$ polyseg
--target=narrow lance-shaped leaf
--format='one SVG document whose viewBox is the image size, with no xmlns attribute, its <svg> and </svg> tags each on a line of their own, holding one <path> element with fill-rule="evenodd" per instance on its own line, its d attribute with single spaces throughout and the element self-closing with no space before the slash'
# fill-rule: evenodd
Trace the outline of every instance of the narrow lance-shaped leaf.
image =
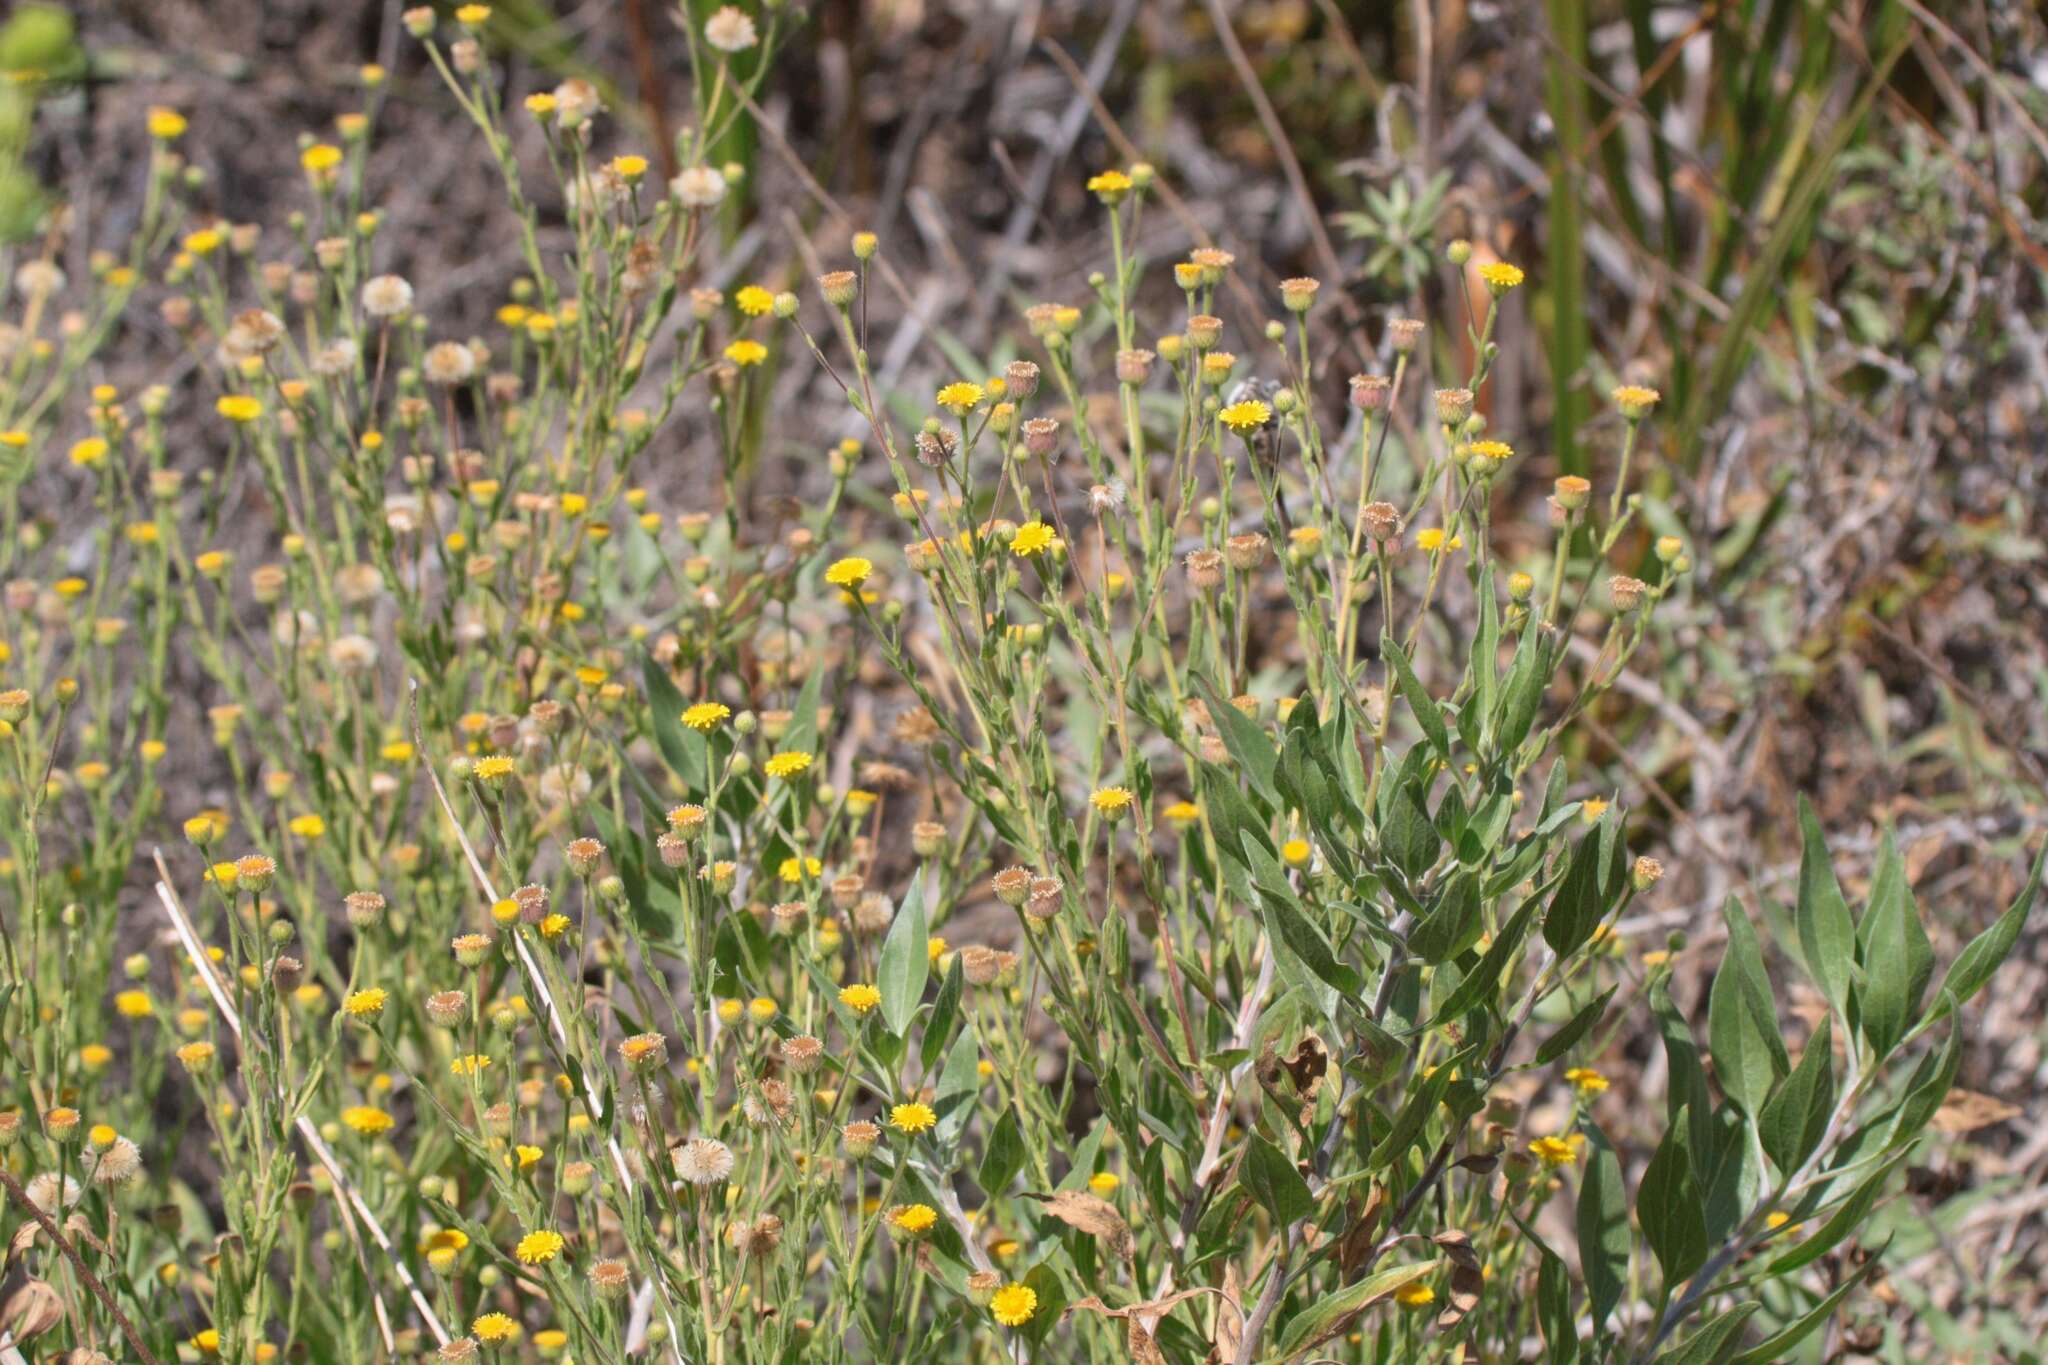
<svg viewBox="0 0 2048 1365">
<path fill-rule="evenodd" d="M 1819 824 L 1808 800 L 1802 795 L 1799 800 L 1799 818 L 1802 835 L 1802 851 L 1795 916 L 1797 931 L 1807 970 L 1831 1005 L 1838 1010 L 1845 1008 L 1855 962 L 1855 931 L 1847 904 L 1838 884 Z"/>
<path fill-rule="evenodd" d="M 880 955 L 877 981 L 883 1019 L 890 1033 L 902 1038 L 922 998 L 929 974 L 929 936 L 924 869 L 920 867 L 891 925 Z"/>
</svg>

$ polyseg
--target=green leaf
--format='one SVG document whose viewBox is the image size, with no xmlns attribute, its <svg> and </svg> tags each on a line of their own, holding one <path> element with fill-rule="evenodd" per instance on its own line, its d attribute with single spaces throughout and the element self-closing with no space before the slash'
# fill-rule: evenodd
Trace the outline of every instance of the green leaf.
<svg viewBox="0 0 2048 1365">
<path fill-rule="evenodd" d="M 1540 1046 L 1535 1057 L 1538 1065 L 1548 1065 L 1567 1053 L 1603 1018 L 1607 1007 L 1619 986 L 1610 988 L 1576 1012 L 1570 1020 Z"/>
<path fill-rule="evenodd" d="M 1798 936 L 1807 969 L 1831 1005 L 1839 1011 L 1846 1007 L 1855 961 L 1855 930 L 1846 901 L 1838 884 L 1818 821 L 1804 794 L 1799 799 L 1799 818 L 1803 842 L 1795 917 Z"/>
<path fill-rule="evenodd" d="M 657 745 L 670 771 L 686 783 L 702 783 L 707 777 L 706 741 L 703 736 L 682 726 L 681 715 L 687 705 L 665 668 L 656 662 L 650 653 L 642 653 L 642 671 Z"/>
<path fill-rule="evenodd" d="M 1477 875 L 1469 872 L 1461 872 L 1451 879 L 1430 915 L 1411 930 L 1408 941 L 1409 951 L 1425 964 L 1435 966 L 1471 948 L 1483 930 L 1481 897 Z"/>
<path fill-rule="evenodd" d="M 1682 1344 L 1657 1356 L 1652 1365 L 1721 1365 L 1744 1324 L 1761 1306 L 1757 1301 L 1739 1305 L 1711 1319 L 1699 1332 Z"/>
<path fill-rule="evenodd" d="M 1006 1107 L 996 1122 L 987 1139 L 976 1179 L 984 1192 L 992 1198 L 1004 1193 L 1018 1173 L 1023 1169 L 1027 1155 L 1023 1139 L 1021 1125 L 1014 1108 Z"/>
<path fill-rule="evenodd" d="M 1578 1196 L 1576 1218 L 1578 1244 L 1595 1334 L 1604 1334 L 1606 1323 L 1620 1299 L 1627 1276 L 1632 1241 L 1624 1176 L 1615 1152 L 1597 1127 L 1588 1126 L 1589 1156 Z"/>
<path fill-rule="evenodd" d="M 1764 1149 L 1781 1174 L 1788 1176 L 1804 1162 L 1823 1138 L 1835 1101 L 1830 1015 L 1824 1016 L 1806 1044 L 1799 1063 L 1765 1104 L 1759 1119 L 1759 1133 Z"/>
<path fill-rule="evenodd" d="M 1682 1121 L 1672 1124 L 1642 1175 L 1636 1195 L 1637 1218 L 1663 1273 L 1666 1290 L 1692 1275 L 1704 1263 L 1708 1250 L 1704 1203 L 1692 1173 L 1692 1160 L 1687 1148 L 1687 1124 Z"/>
<path fill-rule="evenodd" d="M 1398 690 L 1415 715 L 1424 734 L 1445 763 L 1451 760 L 1450 739 L 1439 706 L 1414 673 L 1410 660 L 1391 634 L 1383 632 L 1381 645 L 1383 655 L 1391 665 Z"/>
<path fill-rule="evenodd" d="M 1574 848 L 1563 880 L 1559 886 L 1544 919 L 1543 937 L 1559 957 L 1564 957 L 1586 941 L 1604 916 L 1602 840 L 1597 830 L 1584 835 Z"/>
<path fill-rule="evenodd" d="M 920 1049 L 920 1060 L 923 1071 L 929 1073 L 946 1049 L 948 1037 L 957 1021 L 963 986 L 963 970 L 959 955 L 955 953 L 925 1027 Z"/>
<path fill-rule="evenodd" d="M 1907 1153 L 1900 1152 L 1862 1180 L 1818 1232 L 1770 1262 L 1765 1271 L 1766 1276 L 1776 1277 L 1805 1266 L 1825 1254 L 1853 1232 L 1863 1223 L 1878 1194 L 1895 1170 L 1906 1159 Z"/>
<path fill-rule="evenodd" d="M 1752 1116 L 1758 1113 L 1776 1081 L 1789 1070 L 1759 943 L 1742 907 L 1731 897 L 1722 910 L 1728 933 L 1727 949 L 1712 984 L 1709 1006 L 1709 1045 L 1716 1076 L 1724 1092 Z"/>
<path fill-rule="evenodd" d="M 1864 1036 L 1879 1059 L 1888 1054 L 1914 1022 L 1934 967 L 1933 953 L 1890 830 L 1885 832 L 1868 904 L 1857 931 L 1864 977 L 1856 996 L 1860 1021 Z"/>
<path fill-rule="evenodd" d="M 1441 1261 L 1433 1259 L 1378 1271 L 1355 1284 L 1327 1296 L 1290 1318 L 1280 1337 L 1277 1354 L 1280 1360 L 1293 1360 L 1301 1353 L 1341 1331 L 1350 1319 L 1368 1307 L 1436 1271 Z"/>
<path fill-rule="evenodd" d="M 1280 757 L 1272 739 L 1264 728 L 1243 713 L 1208 680 L 1204 678 L 1198 681 L 1213 722 L 1240 771 L 1255 791 L 1270 801 L 1276 798 L 1274 780 Z"/>
<path fill-rule="evenodd" d="M 1791 1350 L 1829 1320 L 1847 1297 L 1879 1267 L 1890 1244 L 1889 1240 L 1868 1257 L 1860 1267 L 1812 1309 L 1758 1345 L 1733 1357 L 1727 1365 L 1766 1365 L 1787 1359 Z"/>
<path fill-rule="evenodd" d="M 877 982 L 883 1019 L 890 1033 L 902 1039 L 923 997 L 929 974 L 929 933 L 925 891 L 925 868 L 920 866 L 890 927 L 880 957 Z"/>
<path fill-rule="evenodd" d="M 1968 1001 L 1984 986 L 2013 949 L 2034 907 L 2048 862 L 2048 844 L 2036 858 L 2029 880 L 2012 904 L 1995 923 L 1971 941 L 1955 959 L 1941 985 L 1941 992 L 1952 995 L 1958 1005 Z"/>
<path fill-rule="evenodd" d="M 1434 1015 L 1430 1028 L 1460 1016 L 1485 999 L 1490 999 L 1498 988 L 1501 976 L 1526 937 L 1535 911 L 1541 903 L 1543 891 L 1540 887 L 1514 913 L 1502 928 L 1472 971 L 1463 978 Z"/>
<path fill-rule="evenodd" d="M 1313 1211 L 1314 1203 L 1308 1185 L 1294 1163 L 1261 1134 L 1252 1133 L 1243 1168 L 1244 1183 L 1273 1217 L 1277 1225 L 1284 1227 L 1306 1217 Z"/>
</svg>

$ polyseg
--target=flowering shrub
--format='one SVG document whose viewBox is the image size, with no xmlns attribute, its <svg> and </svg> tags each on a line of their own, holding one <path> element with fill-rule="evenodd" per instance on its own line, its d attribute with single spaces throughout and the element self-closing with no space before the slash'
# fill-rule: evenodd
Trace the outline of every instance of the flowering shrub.
<svg viewBox="0 0 2048 1365">
<path fill-rule="evenodd" d="M 1237 336 L 1215 315 L 1235 262 L 1211 247 L 1170 269 L 1179 305 L 1132 248 L 1157 180 L 1143 164 L 1090 178 L 1114 245 L 1090 296 L 1027 309 L 1030 356 L 944 384 L 905 431 L 864 347 L 881 244 L 861 233 L 812 297 L 693 283 L 742 172 L 710 162 L 769 70 L 788 16 L 723 7 L 690 29 L 697 107 L 666 185 L 643 154 L 595 155 L 602 101 L 579 79 L 506 108 L 485 5 L 405 21 L 499 169 L 527 258 L 489 340 L 451 336 L 385 258 L 362 169 L 385 75 L 364 71 L 365 108 L 302 149 L 303 211 L 286 240 L 192 210 L 176 110 L 152 113 L 151 208 L 123 249 L 66 280 L 51 235 L 14 265 L 0 414 L 10 485 L 3 667 L 9 897 L 0 931 L 0 1176 L 13 1235 L 1 1340 L 45 1360 L 881 1359 L 1198 1361 L 1512 1359 L 1768 1361 L 1815 1333 L 1879 1262 L 1839 1259 L 1955 1079 L 1959 1013 L 2018 939 L 2035 886 L 1940 971 L 1893 849 L 1853 910 L 1810 814 L 1796 906 L 1758 919 L 1732 902 L 1702 1029 L 1673 1003 L 1671 951 L 1633 952 L 1615 929 L 1662 873 L 1560 753 L 1688 581 L 1683 539 L 1640 540 L 1630 467 L 1659 395 L 1614 390 L 1612 480 L 1557 479 L 1546 526 L 1495 527 L 1497 483 L 1518 455 L 1482 415 L 1514 264 L 1484 259 L 1452 319 L 1385 325 L 1379 367 L 1341 382 L 1309 332 L 1318 281 L 1282 281 L 1279 322 Z M 779 531 L 748 515 L 768 374 L 794 364 L 830 375 L 868 432 L 830 451 L 831 496 Z M 97 352 L 150 298 L 196 373 L 129 396 L 91 382 Z M 714 433 L 721 481 L 670 519 L 633 480 L 673 421 Z M 1653 1035 L 1667 1081 L 1656 1113 L 1603 1107 L 1605 1054 Z M 76 574 L 17 495 L 28 480 L 92 508 L 90 570 Z M 537 121 L 571 244 L 550 260 L 509 128 Z M 905 544 L 845 543 L 841 501 L 887 479 Z M 180 478 L 169 419 L 197 402 L 221 454 L 207 479 Z M 1768 959 L 1805 972 L 1829 1008 L 1789 1038 Z M 238 563 L 223 531 L 267 515 L 275 555 Z M 177 765 L 215 765 L 217 806 L 181 808 Z M 131 870 L 166 825 L 184 832 L 138 901 Z M 861 691 L 903 698 L 885 735 L 850 700 Z M 207 697 L 211 735 L 180 733 L 175 701 Z"/>
</svg>

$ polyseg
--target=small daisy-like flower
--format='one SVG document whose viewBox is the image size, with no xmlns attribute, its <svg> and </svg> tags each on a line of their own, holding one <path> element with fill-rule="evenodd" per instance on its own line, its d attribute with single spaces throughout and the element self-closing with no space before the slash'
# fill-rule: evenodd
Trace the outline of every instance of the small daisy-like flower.
<svg viewBox="0 0 2048 1365">
<path fill-rule="evenodd" d="M 492 1064 L 492 1058 L 486 1054 L 469 1054 L 453 1058 L 450 1069 L 452 1074 L 458 1077 L 469 1077 L 477 1075 Z"/>
<path fill-rule="evenodd" d="M 958 381 L 948 384 L 938 390 L 935 400 L 939 406 L 953 413 L 956 417 L 963 416 L 981 402 L 985 396 L 984 390 L 980 385 L 964 381 Z"/>
<path fill-rule="evenodd" d="M 472 767 L 472 774 L 479 781 L 488 785 L 497 785 L 509 778 L 516 769 L 516 760 L 506 755 L 492 754 L 478 759 Z"/>
<path fill-rule="evenodd" d="M 767 357 L 768 351 L 765 345 L 751 339 L 739 339 L 726 346 L 723 353 L 726 359 L 734 364 L 743 368 L 759 364 Z"/>
<path fill-rule="evenodd" d="M 471 1332 L 480 1341 L 488 1345 L 502 1345 L 516 1340 L 521 1333 L 521 1328 L 515 1320 L 506 1314 L 494 1312 L 477 1317 L 471 1324 Z"/>
<path fill-rule="evenodd" d="M 1573 1144 L 1566 1140 L 1553 1136 L 1543 1136 L 1529 1142 L 1529 1150 L 1547 1167 L 1560 1167 L 1572 1164 L 1576 1160 L 1577 1151 Z"/>
<path fill-rule="evenodd" d="M 926 1131 L 935 1126 L 937 1116 L 931 1107 L 921 1102 L 913 1101 L 894 1105 L 890 1111 L 889 1124 L 900 1132 L 914 1134 Z"/>
<path fill-rule="evenodd" d="M 391 1130 L 396 1125 L 393 1116 L 384 1110 L 374 1106 L 352 1106 L 342 1110 L 340 1116 L 342 1124 L 352 1132 L 364 1137 L 375 1137 Z"/>
<path fill-rule="evenodd" d="M 825 581 L 830 585 L 850 589 L 858 587 L 872 574 L 873 566 L 870 560 L 860 557 L 846 557 L 835 562 L 826 570 Z"/>
<path fill-rule="evenodd" d="M 1029 557 L 1044 552 L 1058 542 L 1055 530 L 1041 521 L 1035 519 L 1018 527 L 1011 543 L 1012 554 L 1022 557 Z"/>
<path fill-rule="evenodd" d="M 170 141 L 182 136 L 187 129 L 187 121 L 178 111 L 162 106 L 151 106 L 147 112 L 146 126 L 150 136 L 161 141 Z"/>
<path fill-rule="evenodd" d="M 684 725 L 699 732 L 707 732 L 715 728 L 732 714 L 730 708 L 723 703 L 708 701 L 694 704 L 684 711 L 681 718 Z"/>
<path fill-rule="evenodd" d="M 990 1312 L 997 1322 L 1007 1327 L 1021 1326 L 1030 1320 L 1038 1307 L 1038 1297 L 1033 1289 L 1023 1284 L 1013 1283 L 996 1291 L 989 1303 Z"/>
<path fill-rule="evenodd" d="M 1565 1079 L 1582 1097 L 1591 1097 L 1605 1092 L 1609 1087 L 1610 1083 L 1607 1078 L 1596 1070 L 1575 1067 L 1565 1071 Z"/>
<path fill-rule="evenodd" d="M 515 1246 L 515 1256 L 524 1265 L 542 1265 L 552 1261 L 560 1255 L 565 1245 L 565 1239 L 560 1233 L 552 1230 L 540 1230 L 526 1233 Z"/>
<path fill-rule="evenodd" d="M 701 209 L 714 206 L 722 200 L 727 190 L 726 182 L 720 171 L 704 166 L 695 166 L 683 169 L 671 180 L 669 188 L 672 196 L 687 209 Z"/>
<path fill-rule="evenodd" d="M 750 317 L 757 317 L 765 315 L 773 309 L 774 296 L 771 292 L 759 285 L 748 285 L 739 289 L 734 296 L 734 302 L 739 311 Z"/>
<path fill-rule="evenodd" d="M 82 467 L 93 467 L 103 462 L 109 450 L 109 444 L 104 438 L 90 437 L 78 441 L 69 449 L 68 458 L 72 465 Z"/>
<path fill-rule="evenodd" d="M 646 173 L 649 163 L 645 157 L 636 155 L 621 155 L 614 158 L 610 164 L 610 169 L 622 179 L 630 182 L 639 180 Z"/>
<path fill-rule="evenodd" d="M 1086 183 L 1086 188 L 1107 204 L 1115 204 L 1133 188 L 1134 183 L 1129 175 L 1122 171 L 1113 169 L 1093 175 Z"/>
<path fill-rule="evenodd" d="M 879 1005 L 881 997 L 879 991 L 875 986 L 865 983 L 857 983 L 840 988 L 839 995 L 841 1003 L 859 1014 L 865 1015 Z"/>
<path fill-rule="evenodd" d="M 1434 1291 L 1429 1285 L 1417 1281 L 1405 1285 L 1395 1292 L 1395 1300 L 1404 1307 L 1418 1308 L 1427 1306 L 1435 1301 Z"/>
<path fill-rule="evenodd" d="M 1624 418 L 1632 422 L 1639 421 L 1649 413 L 1660 400 L 1661 396 L 1656 389 L 1635 385 L 1625 385 L 1612 390 L 1611 399 Z"/>
<path fill-rule="evenodd" d="M 894 1206 L 886 1216 L 892 1231 L 914 1238 L 921 1238 L 929 1234 L 938 1222 L 937 1212 L 931 1206 L 919 1203 Z"/>
<path fill-rule="evenodd" d="M 1272 410 L 1267 403 L 1256 399 L 1245 399 L 1227 406 L 1218 411 L 1218 420 L 1233 433 L 1241 436 L 1266 425 L 1272 419 Z"/>
<path fill-rule="evenodd" d="M 763 770 L 770 778 L 787 779 L 803 774 L 812 764 L 814 758 L 808 751 L 783 751 L 773 755 L 763 764 Z"/>
<path fill-rule="evenodd" d="M 309 172 L 318 175 L 330 172 L 340 165 L 343 155 L 341 149 L 331 144 L 317 143 L 305 148 L 300 159 L 303 168 Z"/>
<path fill-rule="evenodd" d="M 1119 786 L 1097 788 L 1090 796 L 1090 803 L 1098 813 L 1113 819 L 1119 816 L 1129 809 L 1135 799 L 1129 789 Z"/>
<path fill-rule="evenodd" d="M 797 858 L 793 856 L 782 860 L 778 867 L 778 876 L 781 881 L 788 884 L 797 884 L 807 877 L 817 879 L 822 873 L 823 867 L 821 861 L 814 857 Z"/>
<path fill-rule="evenodd" d="M 389 996 L 384 989 L 375 987 L 357 991 L 347 997 L 343 1005 L 344 1012 L 353 1018 L 364 1018 L 377 1016 L 384 1010 Z"/>
<path fill-rule="evenodd" d="M 1493 295 L 1497 297 L 1521 285 L 1526 277 L 1519 267 L 1504 261 L 1494 261 L 1480 267 L 1479 273 Z"/>
</svg>

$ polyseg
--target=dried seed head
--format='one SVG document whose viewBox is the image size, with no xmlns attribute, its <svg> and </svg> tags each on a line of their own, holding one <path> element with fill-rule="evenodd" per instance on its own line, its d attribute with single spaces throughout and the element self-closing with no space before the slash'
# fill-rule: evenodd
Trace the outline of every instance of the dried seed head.
<svg viewBox="0 0 2048 1365">
<path fill-rule="evenodd" d="M 862 1120 L 848 1123 L 841 1130 L 842 1146 L 847 1155 L 856 1160 L 862 1160 L 872 1153 L 881 1135 L 879 1127 L 874 1123 Z"/>
<path fill-rule="evenodd" d="M 1387 337 L 1392 348 L 1397 355 L 1406 355 L 1412 353 L 1419 341 L 1425 326 L 1421 320 L 1410 318 L 1398 318 L 1390 321 L 1387 328 Z"/>
<path fill-rule="evenodd" d="M 947 833 L 946 825 L 933 821 L 921 821 L 912 826 L 913 849 L 919 857 L 928 858 L 935 857 L 944 849 Z"/>
<path fill-rule="evenodd" d="M 1270 544 L 1263 533 L 1247 532 L 1229 537 L 1225 543 L 1225 557 L 1231 568 L 1240 572 L 1249 572 L 1257 569 L 1266 561 Z"/>
<path fill-rule="evenodd" d="M 1646 856 L 1640 856 L 1634 862 L 1631 869 L 1631 879 L 1634 890 L 1640 893 L 1648 890 L 1662 878 L 1664 870 L 1662 864 L 1656 859 Z"/>
<path fill-rule="evenodd" d="M 834 908 L 843 912 L 850 911 L 858 904 L 865 889 L 864 877 L 856 873 L 847 873 L 834 878 L 829 889 Z"/>
<path fill-rule="evenodd" d="M 1460 388 L 1437 389 L 1434 396 L 1437 413 L 1440 421 L 1443 425 L 1454 429 L 1462 426 L 1470 417 L 1473 411 L 1474 395 L 1470 389 Z"/>
<path fill-rule="evenodd" d="M 1375 412 L 1384 406 L 1390 387 L 1388 379 L 1384 376 L 1368 374 L 1353 375 L 1350 381 L 1350 402 L 1354 407 L 1366 412 Z"/>
<path fill-rule="evenodd" d="M 1032 878 L 1028 870 L 1020 866 L 1012 866 L 995 874 L 991 881 L 992 890 L 1002 902 L 1014 908 L 1022 906 L 1028 897 Z"/>
<path fill-rule="evenodd" d="M 351 927 L 359 930 L 371 927 L 380 921 L 387 906 L 386 897 L 375 891 L 354 891 L 344 897 L 345 916 Z"/>
<path fill-rule="evenodd" d="M 433 993 L 427 996 L 424 1007 L 430 1021 L 439 1027 L 452 1028 L 463 1022 L 468 1016 L 468 1003 L 466 993 L 460 990 L 448 990 Z"/>
<path fill-rule="evenodd" d="M 964 981 L 969 985 L 985 986 L 995 982 L 1000 968 L 999 956 L 995 950 L 983 945 L 971 945 L 960 949 L 959 956 Z"/>
<path fill-rule="evenodd" d="M 303 978 L 303 964 L 299 959 L 285 955 L 281 955 L 272 961 L 270 976 L 273 986 L 280 994 L 288 994 L 297 989 Z"/>
<path fill-rule="evenodd" d="M 845 308 L 851 305 L 857 295 L 858 278 L 855 272 L 842 270 L 827 273 L 818 277 L 818 284 L 822 295 L 828 304 L 836 308 Z"/>
<path fill-rule="evenodd" d="M 1030 360 L 1016 360 L 1005 367 L 1004 376 L 1007 392 L 1015 400 L 1021 403 L 1034 395 L 1038 387 L 1040 379 L 1040 367 Z"/>
<path fill-rule="evenodd" d="M 1308 277 L 1297 277 L 1282 280 L 1280 286 L 1283 305 L 1289 312 L 1306 313 L 1312 306 L 1320 286 L 1319 280 Z"/>
<path fill-rule="evenodd" d="M 631 1277 L 629 1268 L 625 1263 L 617 1260 L 607 1259 L 593 1263 L 588 1273 L 589 1282 L 601 1298 L 614 1301 L 624 1298 L 631 1288 Z"/>
<path fill-rule="evenodd" d="M 805 903 L 800 901 L 776 903 L 770 910 L 772 932 L 777 936 L 790 937 L 800 932 L 808 921 L 809 911 Z"/>
<path fill-rule="evenodd" d="M 1221 585 L 1223 578 L 1224 557 L 1221 552 L 1207 547 L 1189 552 L 1185 560 L 1190 586 L 1204 592 L 1212 591 Z"/>
<path fill-rule="evenodd" d="M 958 436 L 948 428 L 939 427 L 919 431 L 915 439 L 915 448 L 918 460 L 928 467 L 939 468 L 949 464 L 958 448 Z"/>
<path fill-rule="evenodd" d="M 819 1039 L 809 1035 L 797 1035 L 781 1041 L 780 1052 L 784 1063 L 792 1073 L 798 1076 L 808 1076 L 816 1070 L 822 1059 L 823 1045 Z"/>
<path fill-rule="evenodd" d="M 1640 579 L 1625 575 L 1615 575 L 1609 579 L 1608 588 L 1611 602 L 1616 612 L 1625 615 L 1635 612 L 1643 605 L 1647 591 L 1647 585 Z"/>
<path fill-rule="evenodd" d="M 1379 501 L 1368 504 L 1363 510 L 1362 520 L 1368 535 L 1375 541 L 1383 544 L 1395 538 L 1399 532 L 1399 510 L 1391 503 Z"/>
<path fill-rule="evenodd" d="M 564 849 L 565 858 L 572 872 L 579 877 L 587 878 L 593 874 L 599 866 L 605 851 L 604 845 L 597 839 L 585 836 L 571 841 Z"/>
<path fill-rule="evenodd" d="M 1222 323 L 1220 318 L 1207 314 L 1190 317 L 1187 323 L 1186 334 L 1189 344 L 1199 351 L 1206 351 L 1214 347 L 1220 338 Z"/>
<path fill-rule="evenodd" d="M 1052 418 L 1041 417 L 1027 420 L 1021 426 L 1025 449 L 1032 456 L 1042 458 L 1051 454 L 1056 447 L 1060 423 Z"/>
<path fill-rule="evenodd" d="M 887 897 L 877 893 L 868 893 L 862 897 L 851 913 L 852 925 L 857 933 L 870 936 L 877 935 L 885 932 L 893 920 L 894 909 Z"/>
<path fill-rule="evenodd" d="M 1115 362 L 1115 373 L 1119 382 L 1128 385 L 1141 385 L 1149 375 L 1151 366 L 1156 357 L 1154 352 L 1140 348 L 1132 348 L 1118 351 Z"/>
<path fill-rule="evenodd" d="M 1032 920 L 1047 921 L 1056 916 L 1061 908 L 1063 885 L 1059 879 L 1052 877 L 1038 877 L 1031 881 L 1024 911 Z"/>
<path fill-rule="evenodd" d="M 535 884 L 527 884 L 517 889 L 511 897 L 517 907 L 521 923 L 538 924 L 546 917 L 549 903 L 549 893 L 545 888 Z M 599 846 L 600 855 L 603 849 Z"/>
</svg>

